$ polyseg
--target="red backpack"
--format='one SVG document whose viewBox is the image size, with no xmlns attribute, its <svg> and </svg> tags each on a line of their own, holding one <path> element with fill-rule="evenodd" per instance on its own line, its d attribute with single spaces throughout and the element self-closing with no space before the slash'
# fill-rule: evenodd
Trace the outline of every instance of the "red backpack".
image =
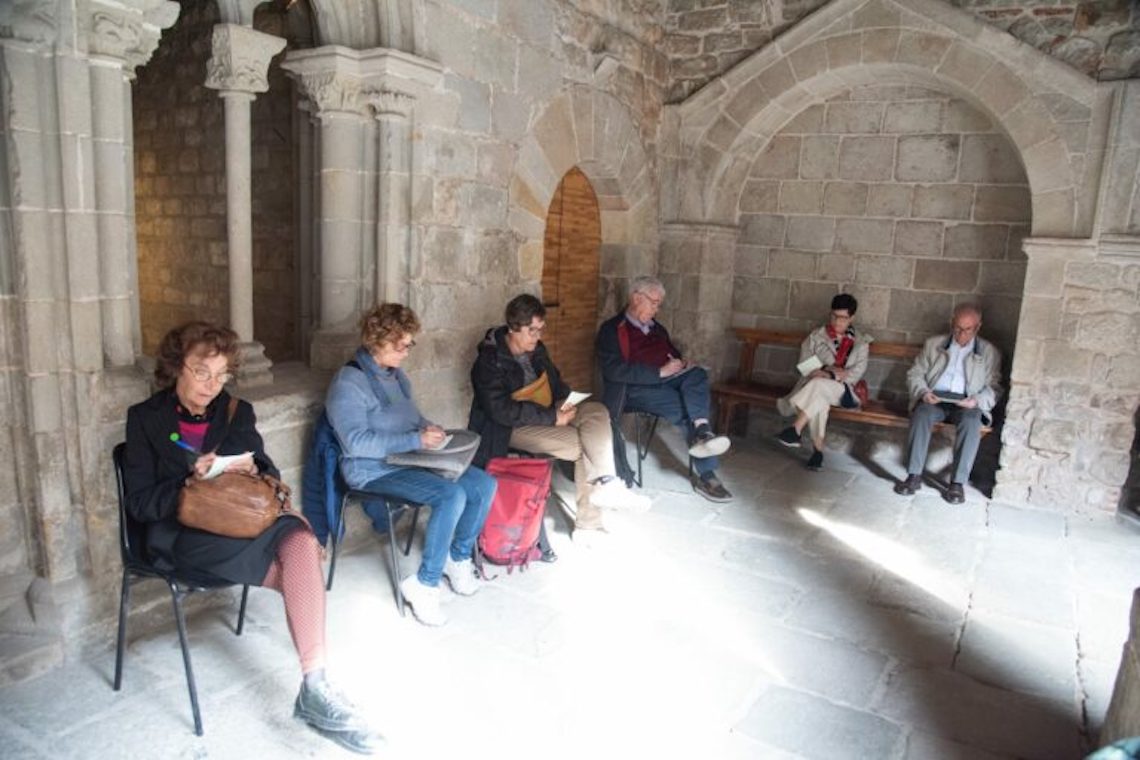
<svg viewBox="0 0 1140 760">
<path fill-rule="evenodd" d="M 498 486 L 488 514 L 478 538 L 476 564 L 482 567 L 482 560 L 509 567 L 512 571 L 515 566 L 526 566 L 530 561 L 554 556 L 546 541 L 543 520 L 546 502 L 551 490 L 552 460 L 528 458 L 492 458 L 485 467 L 486 472 L 496 478 Z"/>
</svg>

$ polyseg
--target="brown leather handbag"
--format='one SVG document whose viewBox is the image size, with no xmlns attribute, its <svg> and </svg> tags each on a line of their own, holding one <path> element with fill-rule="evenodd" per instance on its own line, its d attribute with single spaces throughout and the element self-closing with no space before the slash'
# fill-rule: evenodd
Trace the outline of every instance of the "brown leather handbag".
<svg viewBox="0 0 1140 760">
<path fill-rule="evenodd" d="M 178 502 L 177 519 L 185 526 L 227 537 L 251 539 L 259 535 L 285 514 L 299 515 L 292 511 L 290 489 L 278 479 L 268 474 L 251 475 L 247 473 L 225 472 L 209 480 L 192 480 L 181 489 Z M 227 431 L 236 412 L 239 399 L 232 397 L 228 404 L 226 421 Z"/>
<path fill-rule="evenodd" d="M 177 514 L 179 522 L 185 526 L 224 536 L 236 538 L 254 538 L 266 530 L 279 518 L 291 512 L 291 490 L 284 484 L 269 474 L 223 473 L 213 479 L 192 481 L 181 490 Z"/>
</svg>

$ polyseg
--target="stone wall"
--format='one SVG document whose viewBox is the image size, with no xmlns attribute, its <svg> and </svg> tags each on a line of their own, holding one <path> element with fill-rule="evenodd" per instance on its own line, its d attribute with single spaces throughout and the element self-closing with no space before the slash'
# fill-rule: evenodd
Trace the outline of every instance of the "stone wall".
<svg viewBox="0 0 1140 760">
<path fill-rule="evenodd" d="M 1090 241 L 1035 240 L 1025 243 L 1030 262 L 1012 379 L 1015 391 L 1008 405 L 1003 440 L 1007 444 L 996 494 L 1003 499 L 1068 510 L 1117 508 L 1131 463 L 1130 451 L 1134 437 L 1140 370 L 1140 260 L 1135 253 L 1119 257 Z"/>
<path fill-rule="evenodd" d="M 1015 342 L 1026 263 L 1020 247 L 1029 222 L 1029 191 L 1017 151 L 989 118 L 962 100 L 927 88 L 899 86 L 861 87 L 807 108 L 790 121 L 755 159 L 739 200 L 740 236 L 737 247 L 733 299 L 733 324 L 804 331 L 824 322 L 832 295 L 847 291 L 859 298 L 858 325 L 881 340 L 915 343 L 945 329 L 954 304 L 967 300 L 980 303 L 985 311 L 984 334 L 1010 358 Z M 756 366 L 763 379 L 789 381 L 794 352 L 773 350 L 762 355 Z M 904 391 L 902 372 L 894 363 L 875 361 L 867 379 L 874 389 L 886 384 L 884 396 Z"/>
<path fill-rule="evenodd" d="M 1050 0 L 949 0 L 949 4 L 956 5 L 1019 39 L 1093 77 L 1104 80 L 1140 77 L 1140 5 L 1133 0 L 1084 0 L 1077 2 Z M 665 49 L 669 56 L 670 82 L 667 101 L 679 102 L 769 42 L 806 15 L 826 4 L 825 0 L 668 0 L 664 13 Z"/>
<path fill-rule="evenodd" d="M 165 34 L 153 60 L 140 70 L 134 92 L 136 219 L 139 256 L 139 291 L 144 353 L 152 354 L 165 331 L 189 318 L 229 322 L 225 178 L 225 149 L 223 103 L 217 92 L 204 87 L 213 26 L 221 21 L 214 0 L 197 0 L 183 4 L 179 21 Z M 297 357 L 296 308 L 297 279 L 294 268 L 293 231 L 295 179 L 293 168 L 292 97 L 288 81 L 275 63 L 269 73 L 271 89 L 252 103 L 253 227 L 255 338 L 264 344 L 269 358 L 279 361 Z M 285 33 L 280 15 L 261 13 L 257 21 L 270 33 Z"/>
</svg>

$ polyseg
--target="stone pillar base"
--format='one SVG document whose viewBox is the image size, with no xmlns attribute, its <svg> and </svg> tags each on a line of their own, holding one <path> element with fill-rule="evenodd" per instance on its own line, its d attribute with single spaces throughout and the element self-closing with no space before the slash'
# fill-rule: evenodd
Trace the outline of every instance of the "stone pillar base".
<svg viewBox="0 0 1140 760">
<path fill-rule="evenodd" d="M 1133 598 L 1129 639 L 1124 645 L 1121 663 L 1111 700 L 1100 736 L 1100 746 L 1125 738 L 1140 735 L 1140 589 L 1135 589 Z"/>
<path fill-rule="evenodd" d="M 310 348 L 309 365 L 315 369 L 335 370 L 344 364 L 352 355 L 359 344 L 359 335 L 356 330 L 340 327 L 318 329 L 312 333 Z"/>
<path fill-rule="evenodd" d="M 236 384 L 239 389 L 258 387 L 269 385 L 273 383 L 272 363 L 264 354 L 264 346 L 257 341 L 239 343 L 240 365 L 236 373 Z"/>
</svg>

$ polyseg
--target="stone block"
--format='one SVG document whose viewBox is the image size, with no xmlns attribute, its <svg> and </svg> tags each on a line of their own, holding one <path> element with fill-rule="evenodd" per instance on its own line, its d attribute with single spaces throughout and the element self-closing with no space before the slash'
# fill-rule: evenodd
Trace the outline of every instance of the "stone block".
<svg viewBox="0 0 1140 760">
<path fill-rule="evenodd" d="M 890 256 L 859 255 L 855 257 L 856 265 L 855 282 L 860 284 L 896 288 L 907 288 L 911 286 L 914 269 L 914 259 Z"/>
<path fill-rule="evenodd" d="M 981 82 L 971 91 L 993 113 L 1000 115 L 1009 112 L 1030 95 L 1029 90 L 1024 82 L 1009 68 L 995 65 L 987 71 Z"/>
<path fill-rule="evenodd" d="M 1126 287 L 1122 279 L 1122 268 L 1114 264 L 1102 262 L 1080 262 L 1070 261 L 1065 268 L 1065 284 L 1105 290 Z"/>
<path fill-rule="evenodd" d="M 779 183 L 774 181 L 756 180 L 748 180 L 745 184 L 740 199 L 739 206 L 740 212 L 772 212 L 777 210 L 779 194 Z"/>
<path fill-rule="evenodd" d="M 1131 314 L 1104 312 L 1087 314 L 1080 317 L 1076 333 L 1075 345 L 1112 356 L 1134 352 L 1140 338 L 1140 314 Z"/>
<path fill-rule="evenodd" d="M 867 205 L 868 187 L 865 183 L 851 182 L 827 182 L 824 189 L 823 208 L 824 214 L 836 215 L 860 216 L 866 213 Z"/>
<path fill-rule="evenodd" d="M 973 203 L 974 189 L 971 185 L 941 184 L 937 185 L 915 185 L 911 217 L 941 219 L 969 219 Z"/>
<path fill-rule="evenodd" d="M 808 746 L 822 756 L 843 757 L 887 757 L 892 755 L 903 734 L 900 726 L 875 715 L 839 705 L 817 696 L 781 687 L 771 686 L 764 691 L 733 730 L 789 753 L 798 753 Z"/>
<path fill-rule="evenodd" d="M 886 180 L 891 178 L 894 160 L 895 139 L 890 137 L 854 137 L 844 136 L 841 141 L 840 152 L 839 174 L 840 178 L 864 181 L 869 180 Z"/>
<path fill-rule="evenodd" d="M 793 216 L 788 218 L 785 240 L 785 247 L 807 250 L 820 251 L 830 251 L 833 245 L 835 229 L 835 220 L 831 218 L 821 217 Z"/>
<path fill-rule="evenodd" d="M 867 214 L 871 216 L 900 217 L 910 216 L 912 202 L 913 186 L 888 183 L 870 185 L 867 202 Z"/>
<path fill-rule="evenodd" d="M 896 223 L 893 252 L 897 255 L 912 256 L 938 256 L 942 254 L 942 245 L 944 225 L 938 222 L 900 220 Z"/>
<path fill-rule="evenodd" d="M 1024 170 L 1016 150 L 1002 134 L 984 134 L 982 135 L 964 135 L 962 139 L 962 152 L 959 179 L 964 182 L 987 183 L 1022 184 L 1026 182 Z"/>
<path fill-rule="evenodd" d="M 1031 425 L 1029 440 L 1029 445 L 1036 449 L 1061 453 L 1067 453 L 1072 452 L 1077 439 L 1077 427 L 1076 422 L 1038 417 Z"/>
<path fill-rule="evenodd" d="M 857 33 L 847 34 L 827 38 L 826 42 L 828 54 L 829 66 L 832 70 L 836 70 L 859 63 L 862 50 L 862 36 Z"/>
<path fill-rule="evenodd" d="M 773 137 L 757 157 L 750 172 L 750 176 L 760 178 L 795 179 L 798 175 L 801 138 L 797 137 L 778 135 Z"/>
<path fill-rule="evenodd" d="M 882 133 L 887 134 L 932 133 L 938 131 L 941 121 L 941 114 L 942 104 L 938 101 L 918 101 L 916 102 L 892 102 L 886 104 Z"/>
<path fill-rule="evenodd" d="M 981 221 L 1025 222 L 1031 219 L 1030 197 L 1028 188 L 1022 187 L 978 185 L 974 213 L 974 220 Z"/>
<path fill-rule="evenodd" d="M 833 101 L 826 104 L 826 109 L 824 123 L 824 131 L 840 134 L 876 134 L 880 132 L 885 104 L 869 102 Z"/>
<path fill-rule="evenodd" d="M 853 218 L 845 218 L 837 220 L 835 232 L 834 249 L 839 252 L 862 253 L 887 253 L 891 251 L 893 243 L 893 231 L 894 223 L 890 220 Z"/>
<path fill-rule="evenodd" d="M 932 69 L 941 61 L 950 43 L 947 38 L 910 30 L 904 30 L 900 35 L 898 50 L 896 57 L 896 61 L 901 64 L 915 65 L 927 70 Z"/>
<path fill-rule="evenodd" d="M 902 181 L 935 182 L 953 180 L 957 171 L 959 142 L 959 136 L 955 135 L 905 136 L 899 138 L 897 162 L 895 169 L 895 179 Z"/>
<path fill-rule="evenodd" d="M 1018 338 L 1054 339 L 1059 337 L 1060 318 L 1062 310 L 1062 303 L 1060 298 L 1050 298 L 1027 295 L 1023 301 L 1020 319 L 1018 325 Z"/>
<path fill-rule="evenodd" d="M 810 214 L 817 214 L 821 212 L 823 186 L 821 182 L 815 181 L 785 181 L 780 183 L 778 210 L 783 213 Z"/>
<path fill-rule="evenodd" d="M 918 259 L 915 266 L 914 285 L 915 289 L 928 290 L 971 292 L 976 288 L 979 274 L 979 266 L 977 262 Z"/>
<path fill-rule="evenodd" d="M 1023 262 L 987 262 L 982 262 L 978 290 L 985 293 L 998 293 L 1016 295 L 1020 296 L 1024 291 L 1024 286 L 1026 266 Z"/>
<path fill-rule="evenodd" d="M 763 315 L 782 317 L 787 314 L 789 300 L 790 284 L 786 279 L 762 278 L 757 280 L 752 280 L 742 284 L 742 292 L 738 295 L 734 287 L 733 300 L 734 310 Z"/>
<path fill-rule="evenodd" d="M 897 52 L 900 33 L 895 29 L 872 29 L 864 33 L 862 57 L 863 63 L 888 63 L 893 61 Z"/>
<path fill-rule="evenodd" d="M 491 88 L 486 84 L 463 77 L 449 74 L 445 76 L 444 85 L 446 89 L 459 95 L 459 108 L 457 126 L 462 130 L 480 133 L 490 132 L 490 124 Z"/>
<path fill-rule="evenodd" d="M 806 280 L 811 279 L 815 276 L 817 253 L 806 251 L 782 249 L 771 250 L 768 273 L 770 277 Z"/>
<path fill-rule="evenodd" d="M 825 104 L 814 104 L 801 111 L 782 127 L 781 133 L 789 135 L 800 134 L 810 134 L 814 135 L 820 131 L 822 126 Z M 764 98 L 765 105 L 768 97 L 765 93 Z"/>
<path fill-rule="evenodd" d="M 949 48 L 935 71 L 940 74 L 957 82 L 964 87 L 967 92 L 972 91 L 981 76 L 993 67 L 995 61 L 987 55 L 974 49 L 969 43 L 955 41 Z"/>
<path fill-rule="evenodd" d="M 491 116 L 491 130 L 494 135 L 508 142 L 516 142 L 529 132 L 530 120 L 531 100 L 518 94 L 501 88 L 493 87 L 492 91 Z"/>
<path fill-rule="evenodd" d="M 817 135 L 815 136 L 805 136 L 802 141 L 799 175 L 801 179 L 827 179 L 836 177 L 838 172 L 838 158 L 839 138 L 831 135 Z"/>
<path fill-rule="evenodd" d="M 786 223 L 786 217 L 777 215 L 763 214 L 745 214 L 741 216 L 742 229 L 739 240 L 744 243 L 772 246 L 782 246 L 784 242 Z"/>
<path fill-rule="evenodd" d="M 828 66 L 826 43 L 822 41 L 816 41 L 798 48 L 787 56 L 797 80 L 803 82 L 827 70 Z"/>
<path fill-rule="evenodd" d="M 969 259 L 1003 259 L 1005 254 L 1009 227 L 1001 225 L 955 224 L 947 226 L 942 254 L 946 258 Z"/>
<path fill-rule="evenodd" d="M 863 284 L 856 284 L 846 290 L 858 299 L 858 318 L 859 324 L 868 327 L 885 327 L 888 323 L 891 289 L 883 287 L 876 287 Z M 875 337 L 879 337 L 878 332 Z"/>
<path fill-rule="evenodd" d="M 853 281 L 855 273 L 855 257 L 849 254 L 821 254 L 818 258 L 816 278 L 824 281 L 842 283 Z M 862 309 L 860 309 L 860 317 L 862 317 Z"/>
<path fill-rule="evenodd" d="M 953 296 L 946 294 L 895 289 L 891 293 L 891 301 L 888 322 L 892 327 L 914 333 L 922 333 L 930 335 L 945 331 L 945 325 L 953 307 Z"/>
<path fill-rule="evenodd" d="M 835 284 L 801 281 L 791 282 L 788 316 L 795 319 L 810 320 L 814 323 L 819 321 L 821 315 L 826 315 L 830 307 L 831 299 L 840 291 Z"/>
<path fill-rule="evenodd" d="M 1111 357 L 1110 364 L 1106 379 L 1107 384 L 1112 388 L 1122 388 L 1135 389 L 1140 381 L 1140 356 L 1133 354 L 1126 354 Z"/>
</svg>

